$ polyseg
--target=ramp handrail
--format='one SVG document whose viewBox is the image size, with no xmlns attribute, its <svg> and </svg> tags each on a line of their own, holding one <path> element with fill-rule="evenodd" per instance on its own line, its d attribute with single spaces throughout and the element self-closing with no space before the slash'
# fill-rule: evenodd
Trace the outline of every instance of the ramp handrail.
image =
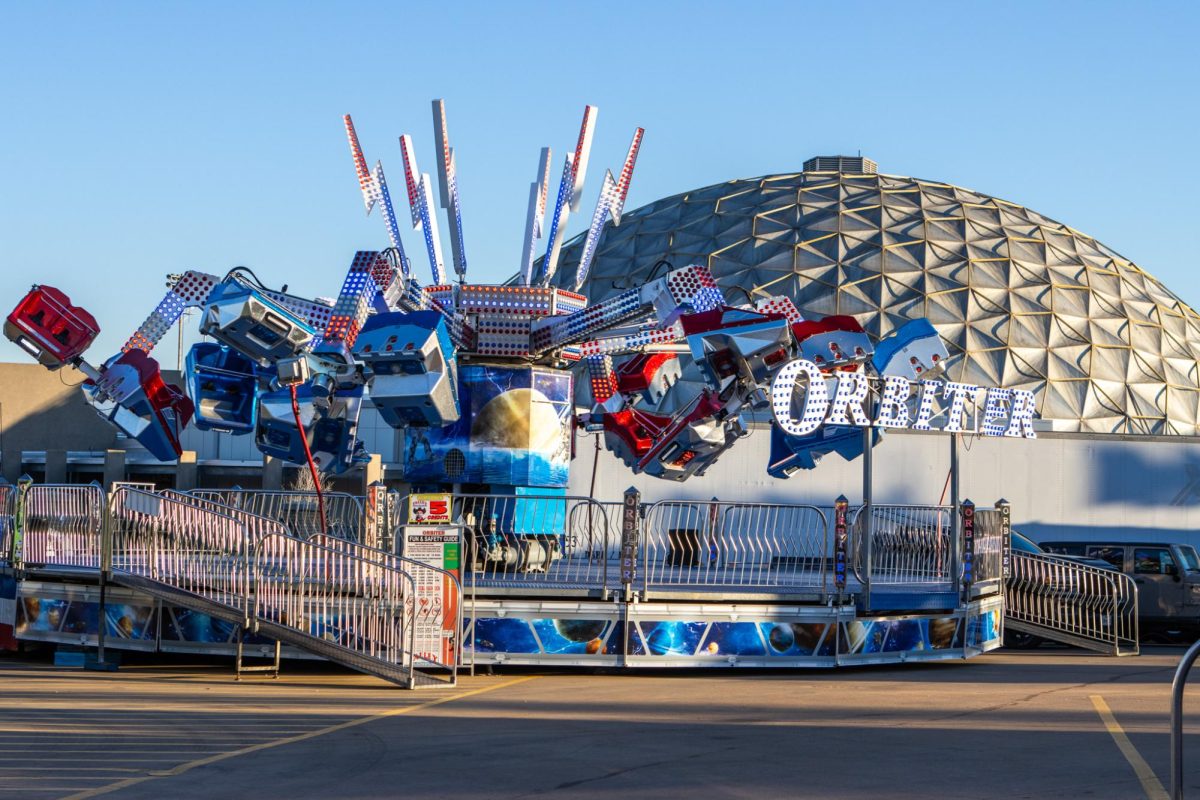
<svg viewBox="0 0 1200 800">
<path fill-rule="evenodd" d="M 401 555 L 331 536 L 315 536 L 306 541 L 354 557 L 361 574 L 353 578 L 370 583 L 376 566 L 407 573 L 412 577 L 417 593 L 415 619 L 417 640 L 413 650 L 418 660 L 451 671 L 453 681 L 461 654 L 461 637 L 463 629 L 463 600 L 464 592 L 462 582 L 453 572 Z M 446 640 L 451 645 L 449 658 L 444 658 L 445 648 L 438 647 L 439 652 L 434 652 L 432 641 L 435 637 L 440 640 Z M 440 591 L 442 596 L 427 603 L 423 601 Z M 458 528 L 461 537 L 461 526 L 444 526 L 448 528 Z"/>
<path fill-rule="evenodd" d="M 871 509 L 871 573 L 868 579 L 873 586 L 923 583 L 953 583 L 959 576 L 954 574 L 954 507 L 949 505 L 922 505 L 872 504 Z M 853 570 L 861 582 L 864 578 L 865 542 L 863 507 L 855 511 L 850 523 L 852 534 Z"/>
<path fill-rule="evenodd" d="M 831 556 L 829 521 L 822 509 L 810 505 L 712 500 L 688 501 L 666 500 L 652 503 L 644 509 L 639 566 L 645 591 L 674 587 L 781 590 L 824 590 L 828 579 L 827 560 Z"/>
<path fill-rule="evenodd" d="M 303 538 L 322 533 L 317 493 L 308 491 L 225 489 L 193 489 L 188 494 L 275 520 L 283 524 L 295 536 Z M 324 532 L 339 538 L 363 541 L 362 528 L 364 517 L 362 498 L 345 492 L 324 492 L 323 496 L 328 530 Z"/>
<path fill-rule="evenodd" d="M 1102 644 L 1114 653 L 1136 651 L 1138 646 L 1138 595 L 1132 577 L 1119 572 L 1077 563 L 1070 560 L 1046 554 L 1036 554 L 1013 551 L 1011 555 L 1011 576 L 1005 582 L 1005 619 L 1067 638 Z"/>
<path fill-rule="evenodd" d="M 413 688 L 417 682 L 416 661 L 449 670 L 451 683 L 456 680 L 462 607 L 462 587 L 448 572 L 331 536 L 317 542 L 292 537 L 279 522 L 181 493 L 123 489 L 114 494 L 109 512 L 113 577 L 161 594 L 163 587 L 206 602 L 201 609 L 235 618 L 245 627 L 256 626 L 268 635 L 360 670 Z M 450 578 L 450 602 L 454 604 L 449 660 L 439 652 L 415 653 L 417 631 L 438 624 L 441 638 L 447 609 L 421 607 L 414 570 L 425 580 Z"/>
<path fill-rule="evenodd" d="M 111 570 L 113 574 L 140 578 L 210 602 L 246 617 L 251 585 L 249 565 L 250 543 L 256 538 L 238 518 L 160 493 L 124 488 L 114 493 L 110 507 Z"/>
<path fill-rule="evenodd" d="M 259 536 L 276 533 L 286 534 L 290 531 L 283 522 L 275 518 L 231 505 L 190 492 L 182 492 L 170 489 L 157 492 L 162 496 L 171 498 L 181 503 L 215 511 L 242 521 L 246 528 L 248 535 Z"/>
<path fill-rule="evenodd" d="M 256 621 L 266 624 L 266 634 L 273 634 L 272 626 L 317 639 L 326 648 L 341 650 L 343 664 L 384 676 L 413 688 L 416 678 L 413 661 L 416 639 L 416 584 L 411 574 L 377 560 L 366 560 L 342 547 L 334 547 L 285 535 L 270 534 L 256 543 L 252 562 L 255 581 L 255 592 L 251 608 Z"/>
</svg>

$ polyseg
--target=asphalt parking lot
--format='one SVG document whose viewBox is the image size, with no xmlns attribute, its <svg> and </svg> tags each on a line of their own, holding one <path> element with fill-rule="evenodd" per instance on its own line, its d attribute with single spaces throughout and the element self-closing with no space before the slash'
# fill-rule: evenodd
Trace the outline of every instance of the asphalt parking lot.
<svg viewBox="0 0 1200 800">
<path fill-rule="evenodd" d="M 627 674 L 516 672 L 463 678 L 457 688 L 410 692 L 325 664 L 287 664 L 282 678 L 234 681 L 226 664 L 173 662 L 130 664 L 114 674 L 55 669 L 46 662 L 0 658 L 0 798 L 345 798 L 521 798 L 542 795 L 585 798 L 808 798 L 1161 798 L 1169 787 L 1169 687 L 1182 648 L 1150 648 L 1140 657 L 1113 659 L 1070 650 L 1002 651 L 964 662 L 786 673 L 642 672 Z M 1200 675 L 1189 704 L 1185 765 L 1188 794 L 1200 795 Z"/>
</svg>

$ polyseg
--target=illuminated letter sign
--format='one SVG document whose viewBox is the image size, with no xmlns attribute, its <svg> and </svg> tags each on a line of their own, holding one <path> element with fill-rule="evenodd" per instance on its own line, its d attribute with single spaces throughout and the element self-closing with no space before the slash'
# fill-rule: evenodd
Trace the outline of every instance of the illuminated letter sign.
<svg viewBox="0 0 1200 800">
<path fill-rule="evenodd" d="M 775 419 L 786 434 L 799 437 L 813 433 L 823 424 L 829 405 L 829 398 L 824 376 L 816 364 L 804 359 L 796 359 L 785 365 L 778 372 L 772 382 L 772 406 Z M 808 382 L 801 419 L 796 420 L 792 413 L 793 396 L 797 382 L 801 376 L 807 377 Z"/>
<path fill-rule="evenodd" d="M 884 387 L 880 400 L 875 425 L 884 428 L 907 428 L 909 421 L 909 412 L 907 403 L 910 393 L 910 383 L 905 377 L 890 375 L 884 377 Z"/>
<path fill-rule="evenodd" d="M 998 437 L 1036 438 L 1033 426 L 1035 399 L 1031 391 L 980 387 L 971 384 L 925 380 L 916 383 L 900 376 L 871 377 L 859 372 L 823 374 L 817 364 L 806 359 L 796 359 L 782 366 L 771 385 L 771 403 L 775 421 L 787 436 L 807 437 L 826 425 L 849 427 L 910 428 L 925 431 L 938 430 L 949 433 L 966 432 Z M 915 419 L 910 422 L 909 401 L 915 386 L 919 389 Z M 932 421 L 943 410 L 946 418 L 940 428 L 933 428 Z M 802 402 L 796 403 L 796 395 L 801 379 L 806 382 Z M 837 380 L 831 399 L 827 380 Z M 871 404 L 872 388 L 878 401 Z M 940 394 L 943 401 L 939 406 L 937 399 Z M 982 416 L 978 411 L 982 400 Z"/>
<path fill-rule="evenodd" d="M 866 376 L 859 373 L 844 373 L 838 380 L 837 389 L 826 419 L 827 424 L 846 426 L 869 427 L 872 423 L 863 406 L 871 389 Z"/>
</svg>

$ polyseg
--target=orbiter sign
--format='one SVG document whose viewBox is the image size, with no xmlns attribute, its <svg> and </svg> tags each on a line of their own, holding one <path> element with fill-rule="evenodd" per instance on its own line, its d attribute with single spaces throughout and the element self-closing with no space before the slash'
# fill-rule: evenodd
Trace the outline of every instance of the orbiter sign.
<svg viewBox="0 0 1200 800">
<path fill-rule="evenodd" d="M 782 367 L 773 379 L 771 389 L 772 410 L 776 422 L 786 434 L 800 437 L 813 434 L 824 425 L 910 429 L 928 431 L 979 433 L 988 436 L 1034 439 L 1035 400 L 1032 391 L 977 386 L 970 384 L 930 380 L 914 381 L 895 375 L 874 377 L 855 372 L 836 374 L 836 389 L 831 396 L 826 382 L 828 378 L 814 362 L 797 358 Z M 798 413 L 794 408 L 796 387 L 806 380 L 807 386 Z M 946 413 L 944 424 L 935 428 L 931 422 L 943 409 Z M 917 400 L 915 418 L 910 413 L 909 402 L 915 396 Z"/>
</svg>

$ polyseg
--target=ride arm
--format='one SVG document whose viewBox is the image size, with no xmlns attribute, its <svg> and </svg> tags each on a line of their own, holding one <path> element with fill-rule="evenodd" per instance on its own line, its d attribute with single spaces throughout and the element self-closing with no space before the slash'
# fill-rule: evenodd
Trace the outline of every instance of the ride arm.
<svg viewBox="0 0 1200 800">
<path fill-rule="evenodd" d="M 203 307 L 212 291 L 221 280 L 215 276 L 197 271 L 187 271 L 170 288 L 164 297 L 136 331 L 129 338 L 122 348 L 122 353 L 137 349 L 149 354 L 174 323 L 179 319 L 185 309 Z"/>
<path fill-rule="evenodd" d="M 597 334 L 653 312 L 660 326 L 667 329 L 674 324 L 681 314 L 705 311 L 721 306 L 723 300 L 715 281 L 705 266 L 693 265 L 670 272 L 665 276 L 640 287 L 629 289 L 614 297 L 571 314 L 541 318 L 534 322 L 531 331 L 531 353 L 537 355 L 595 338 Z"/>
</svg>

